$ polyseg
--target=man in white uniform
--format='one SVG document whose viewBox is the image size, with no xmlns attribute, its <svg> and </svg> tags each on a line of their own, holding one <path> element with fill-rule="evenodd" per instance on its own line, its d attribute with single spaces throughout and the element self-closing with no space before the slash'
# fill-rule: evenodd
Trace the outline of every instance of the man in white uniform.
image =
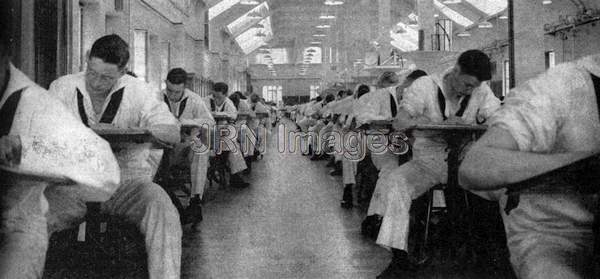
<svg viewBox="0 0 600 279">
<path fill-rule="evenodd" d="M 108 144 L 85 126 L 66 109 L 62 103 L 51 96 L 45 90 L 34 83 L 10 63 L 7 33 L 0 33 L 0 167 L 11 168 L 16 172 L 0 170 L 0 208 L 2 215 L 0 226 L 0 278 L 42 278 L 48 242 L 47 220 L 48 202 L 44 194 L 45 188 L 53 182 L 36 179 L 26 173 L 51 177 L 59 177 L 71 182 L 58 187 L 78 189 L 93 201 L 107 201 L 118 187 L 120 180 L 118 164 Z M 2 24 L 0 30 L 6 30 Z"/>
<path fill-rule="evenodd" d="M 197 224 L 202 218 L 200 201 L 201 201 L 206 182 L 209 154 L 207 135 L 210 127 L 216 123 L 205 103 L 199 95 L 185 87 L 185 82 L 187 78 L 187 72 L 181 68 L 176 68 L 169 71 L 166 81 L 166 89 L 162 91 L 163 100 L 168 106 L 172 114 L 179 120 L 180 124 L 186 126 L 182 131 L 182 142 L 176 145 L 172 152 L 170 165 L 184 164 L 190 168 L 191 182 L 191 186 L 190 193 L 191 197 L 189 206 L 186 212 L 184 220 Z M 198 144 L 203 146 L 193 146 Z"/>
<path fill-rule="evenodd" d="M 149 130 L 158 141 L 173 144 L 180 143 L 179 123 L 169 111 L 165 103 L 154 97 L 152 92 L 143 81 L 125 74 L 125 68 L 129 58 L 128 44 L 115 34 L 99 38 L 92 46 L 88 59 L 86 71 L 61 77 L 52 83 L 49 90 L 51 94 L 61 100 L 73 114 L 79 117 L 84 124 L 97 127 L 140 128 Z M 121 168 L 121 185 L 111 199 L 101 205 L 101 210 L 105 213 L 124 216 L 128 220 L 136 224 L 145 238 L 148 261 L 149 274 L 151 278 L 179 278 L 181 255 L 181 226 L 178 213 L 165 191 L 158 185 L 152 182 L 154 170 L 148 160 L 150 144 L 131 144 L 116 147 L 116 156 Z M 68 228 L 79 222 L 86 212 L 85 199 L 79 192 L 66 188 L 50 187 L 45 191 L 50 204 L 49 221 L 49 228 L 51 232 Z"/>
<path fill-rule="evenodd" d="M 460 55 L 454 67 L 444 73 L 424 76 L 414 81 L 404 94 L 394 126 L 398 130 L 420 123 L 456 123 L 475 124 L 478 117 L 487 119 L 501 104 L 484 81 L 491 79 L 491 68 L 489 58 L 480 50 L 469 50 Z M 378 244 L 392 248 L 393 258 L 388 268 L 378 278 L 396 278 L 404 274 L 406 268 L 410 267 L 407 251 L 407 245 L 409 222 L 409 211 L 412 201 L 437 184 L 447 182 L 447 165 L 445 161 L 447 155 L 445 141 L 437 134 L 413 131 L 414 140 L 412 160 L 394 169 L 379 179 L 372 200 L 377 199 L 379 203 L 370 205 L 369 212 L 384 216 L 377 240 Z"/>
<path fill-rule="evenodd" d="M 513 89 L 507 97 L 503 106 L 489 121 L 490 128 L 469 150 L 459 170 L 461 185 L 474 190 L 488 190 L 503 189 L 506 184 L 515 183 L 565 165 L 597 153 L 600 149 L 600 127 L 598 103 L 600 99 L 600 55 L 596 54 L 573 62 L 559 65 Z M 577 185 L 567 184 L 558 187 L 535 189 L 521 193 L 517 206 L 508 213 L 501 211 L 506 231 L 511 263 L 518 277 L 526 279 L 533 278 L 594 278 L 589 272 L 594 244 L 592 229 L 594 207 L 598 201 L 596 195 L 587 195 L 573 190 Z M 506 208 L 507 196 L 503 195 L 499 202 L 502 209 Z"/>
<path fill-rule="evenodd" d="M 246 169 L 247 167 L 240 145 L 238 141 L 235 126 L 227 126 L 228 127 L 233 129 L 229 131 L 236 137 L 229 139 L 231 140 L 216 141 L 210 144 L 217 145 L 224 144 L 226 148 L 222 151 L 229 151 L 228 158 L 229 166 L 231 175 L 230 182 L 232 186 L 239 187 L 245 187 L 249 186 L 249 183 L 245 182 L 241 176 L 240 173 Z M 213 85 L 211 96 L 205 100 L 210 110 L 214 116 L 225 116 L 233 121 L 237 118 L 238 111 L 232 101 L 227 97 L 228 85 L 222 82 L 218 82 Z M 228 121 L 217 122 L 217 125 L 228 125 Z M 214 128 L 210 130 L 216 131 Z"/>
</svg>

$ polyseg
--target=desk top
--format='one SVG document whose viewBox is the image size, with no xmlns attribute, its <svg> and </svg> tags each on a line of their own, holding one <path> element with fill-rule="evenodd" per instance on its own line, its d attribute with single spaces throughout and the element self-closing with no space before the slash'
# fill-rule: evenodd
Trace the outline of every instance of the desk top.
<svg viewBox="0 0 600 279">
<path fill-rule="evenodd" d="M 92 130 L 105 139 L 110 142 L 133 142 L 138 143 L 147 142 L 151 142 L 155 139 L 148 130 L 140 128 L 132 128 L 122 129 L 124 128 L 95 127 L 91 126 Z"/>
<path fill-rule="evenodd" d="M 215 121 L 226 120 L 233 120 L 228 116 L 223 114 L 217 113 L 213 113 L 213 118 L 214 116 Z"/>
<path fill-rule="evenodd" d="M 418 130 L 441 131 L 452 131 L 456 132 L 465 131 L 472 131 L 474 132 L 487 130 L 487 125 L 483 125 L 461 124 L 419 124 L 412 127 L 407 128 L 406 130 Z"/>
<path fill-rule="evenodd" d="M 58 184 L 72 184 L 73 182 L 69 179 L 63 176 L 52 174 L 47 174 L 34 172 L 20 169 L 17 167 L 12 167 L 0 165 L 0 173 L 6 173 L 10 175 L 17 175 L 19 178 L 24 179 L 36 181 L 40 181 Z"/>
</svg>

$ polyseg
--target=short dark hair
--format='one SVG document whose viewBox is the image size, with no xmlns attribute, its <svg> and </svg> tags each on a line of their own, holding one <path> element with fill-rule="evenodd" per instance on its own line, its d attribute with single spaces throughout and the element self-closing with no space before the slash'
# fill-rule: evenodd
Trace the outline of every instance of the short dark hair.
<svg viewBox="0 0 600 279">
<path fill-rule="evenodd" d="M 222 82 L 218 82 L 213 85 L 213 91 L 220 92 L 226 95 L 228 91 L 228 85 L 226 83 Z"/>
<path fill-rule="evenodd" d="M 407 79 L 413 80 L 417 80 L 419 78 L 423 76 L 427 76 L 427 73 L 425 71 L 418 69 L 419 70 L 415 70 L 409 74 L 406 78 Z"/>
<path fill-rule="evenodd" d="M 333 94 L 329 94 L 325 97 L 325 101 L 328 103 L 331 102 L 335 100 L 335 96 Z"/>
<path fill-rule="evenodd" d="M 344 90 L 340 90 L 339 92 L 338 90 L 337 96 L 342 97 L 345 95 L 346 91 Z"/>
<path fill-rule="evenodd" d="M 318 96 L 314 99 L 318 102 L 319 102 L 323 100 L 324 99 L 320 96 Z"/>
<path fill-rule="evenodd" d="M 102 37 L 95 41 L 91 49 L 89 54 L 89 58 L 95 57 L 103 60 L 105 63 L 116 64 L 120 69 L 125 67 L 128 62 L 130 57 L 128 44 L 120 37 L 115 34 L 111 34 Z"/>
<path fill-rule="evenodd" d="M 468 50 L 462 53 L 459 57 L 456 64 L 460 65 L 461 73 L 473 76 L 477 78 L 480 82 L 490 80 L 491 78 L 491 65 L 489 57 L 484 53 L 482 51 L 473 49 L 474 50 Z"/>
<path fill-rule="evenodd" d="M 365 85 L 366 84 L 361 84 L 358 88 L 356 93 L 356 97 L 357 99 L 361 97 L 363 95 L 369 92 L 370 92 L 370 90 L 369 86 Z"/>
<path fill-rule="evenodd" d="M 187 78 L 187 73 L 184 69 L 180 68 L 174 68 L 169 71 L 166 78 L 169 83 L 174 84 L 183 84 L 186 82 Z"/>
</svg>

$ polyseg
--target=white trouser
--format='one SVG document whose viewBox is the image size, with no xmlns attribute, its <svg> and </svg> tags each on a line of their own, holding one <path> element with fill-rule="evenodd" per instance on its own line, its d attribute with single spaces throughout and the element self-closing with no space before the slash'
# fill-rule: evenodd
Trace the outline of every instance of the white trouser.
<svg viewBox="0 0 600 279">
<path fill-rule="evenodd" d="M 237 127 L 239 132 L 238 137 L 240 141 L 240 147 L 242 147 L 242 151 L 243 157 L 248 157 L 253 155 L 254 153 L 255 146 L 257 142 L 257 140 L 256 135 L 255 135 L 253 130 L 249 128 L 246 124 L 243 124 Z"/>
<path fill-rule="evenodd" d="M 110 199 L 102 204 L 101 211 L 108 214 L 122 216 L 136 225 L 145 238 L 146 249 L 148 256 L 148 271 L 151 278 L 180 278 L 181 244 L 182 231 L 178 213 L 167 194 L 159 185 L 152 183 L 149 178 L 139 178 L 131 180 L 124 181 Z M 50 208 L 48 217 L 48 232 L 53 232 L 73 227 L 81 222 L 86 212 L 85 201 L 81 199 L 80 188 L 76 187 L 51 186 L 46 189 L 45 194 L 48 200 Z"/>
<path fill-rule="evenodd" d="M 241 150 L 240 144 L 236 141 L 235 143 L 237 146 L 236 145 L 236 150 L 234 151 L 229 152 L 228 159 L 231 174 L 235 174 L 244 170 L 247 168 L 246 162 L 245 162 L 243 154 Z"/>
<path fill-rule="evenodd" d="M 46 184 L 41 182 L 20 180 L 9 185 L 1 185 L 0 203 L 2 215 L 0 230 L 0 244 L 0 278 L 42 278 L 48 244 L 47 222 L 46 215 L 48 209 L 48 203 L 43 194 Z"/>
<path fill-rule="evenodd" d="M 207 173 L 209 161 L 209 152 L 203 152 L 201 153 L 193 153 L 192 160 L 190 169 L 191 179 L 191 185 L 190 194 L 193 196 L 198 194 L 201 199 L 204 192 L 207 179 Z"/>
<path fill-rule="evenodd" d="M 507 236 L 507 242 L 510 253 L 510 260 L 517 276 L 522 279 L 551 279 L 592 278 L 589 273 L 589 268 L 593 266 L 592 257 L 594 243 L 592 228 L 593 218 L 593 207 L 597 202 L 597 197 L 562 193 L 564 194 L 521 194 L 518 206 L 512 210 L 508 216 L 501 210 Z M 503 210 L 506 203 L 506 195 L 500 200 L 500 206 Z"/>
<path fill-rule="evenodd" d="M 344 185 L 349 184 L 355 184 L 356 182 L 355 180 L 357 172 L 357 166 L 358 162 L 356 161 L 352 161 L 344 157 L 342 157 L 342 171 L 343 181 Z"/>
<path fill-rule="evenodd" d="M 375 192 L 371 201 L 373 206 L 370 205 L 369 211 L 383 216 L 383 220 L 376 243 L 384 246 L 407 250 L 407 244 L 409 225 L 409 211 L 412 204 L 412 200 L 427 192 L 431 187 L 441 183 L 446 183 L 447 177 L 447 164 L 445 160 L 447 153 L 441 149 L 425 154 L 416 150 L 414 153 L 414 159 L 386 173 L 378 179 Z M 380 204 L 373 204 L 374 201 Z"/>
<path fill-rule="evenodd" d="M 388 190 L 390 183 L 388 182 L 383 182 L 389 175 L 390 172 L 395 169 L 398 165 L 398 156 L 393 154 L 390 152 L 386 152 L 382 154 L 377 154 L 371 153 L 371 159 L 374 165 L 379 171 L 377 183 L 372 196 L 369 204 L 368 215 L 378 214 L 379 215 L 383 215 L 385 208 L 385 200 Z"/>
</svg>

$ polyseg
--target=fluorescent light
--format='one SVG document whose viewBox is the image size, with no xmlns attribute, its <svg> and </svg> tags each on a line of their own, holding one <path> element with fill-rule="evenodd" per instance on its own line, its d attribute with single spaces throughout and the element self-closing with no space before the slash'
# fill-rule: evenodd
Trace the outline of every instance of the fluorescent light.
<svg viewBox="0 0 600 279">
<path fill-rule="evenodd" d="M 343 1 L 335 0 L 327 0 L 323 3 L 326 5 L 333 5 L 331 6 L 337 5 L 341 5 L 345 3 Z"/>
<path fill-rule="evenodd" d="M 543 5 L 547 5 L 552 4 L 552 1 L 550 0 L 543 0 L 542 3 Z"/>
<path fill-rule="evenodd" d="M 482 28 L 485 29 L 489 28 L 493 28 L 493 24 L 488 21 L 483 21 L 478 24 L 478 28 Z"/>
<path fill-rule="evenodd" d="M 324 37 L 327 35 L 323 34 L 313 34 L 313 36 L 318 37 Z"/>
<path fill-rule="evenodd" d="M 458 4 L 462 2 L 461 0 L 445 0 L 441 3 L 446 4 Z"/>
<path fill-rule="evenodd" d="M 472 35 L 468 32 L 460 32 L 456 34 L 458 35 L 456 36 L 461 37 L 468 37 Z"/>
<path fill-rule="evenodd" d="M 323 29 L 332 27 L 329 25 L 317 25 L 316 28 Z"/>
<path fill-rule="evenodd" d="M 322 43 L 318 41 L 314 41 L 309 43 L 312 45 L 318 45 Z"/>
<path fill-rule="evenodd" d="M 324 14 L 322 15 L 318 18 L 323 19 L 334 19 L 337 17 L 333 15 L 328 15 Z"/>
<path fill-rule="evenodd" d="M 508 19 L 508 15 L 504 14 L 501 15 L 497 18 L 499 19 L 503 19 L 504 20 Z"/>
<path fill-rule="evenodd" d="M 259 3 L 258 1 L 254 0 L 240 0 L 239 4 L 244 5 L 258 5 Z"/>
<path fill-rule="evenodd" d="M 438 15 L 437 13 L 432 16 L 436 18 L 439 17 L 439 13 Z"/>
</svg>

